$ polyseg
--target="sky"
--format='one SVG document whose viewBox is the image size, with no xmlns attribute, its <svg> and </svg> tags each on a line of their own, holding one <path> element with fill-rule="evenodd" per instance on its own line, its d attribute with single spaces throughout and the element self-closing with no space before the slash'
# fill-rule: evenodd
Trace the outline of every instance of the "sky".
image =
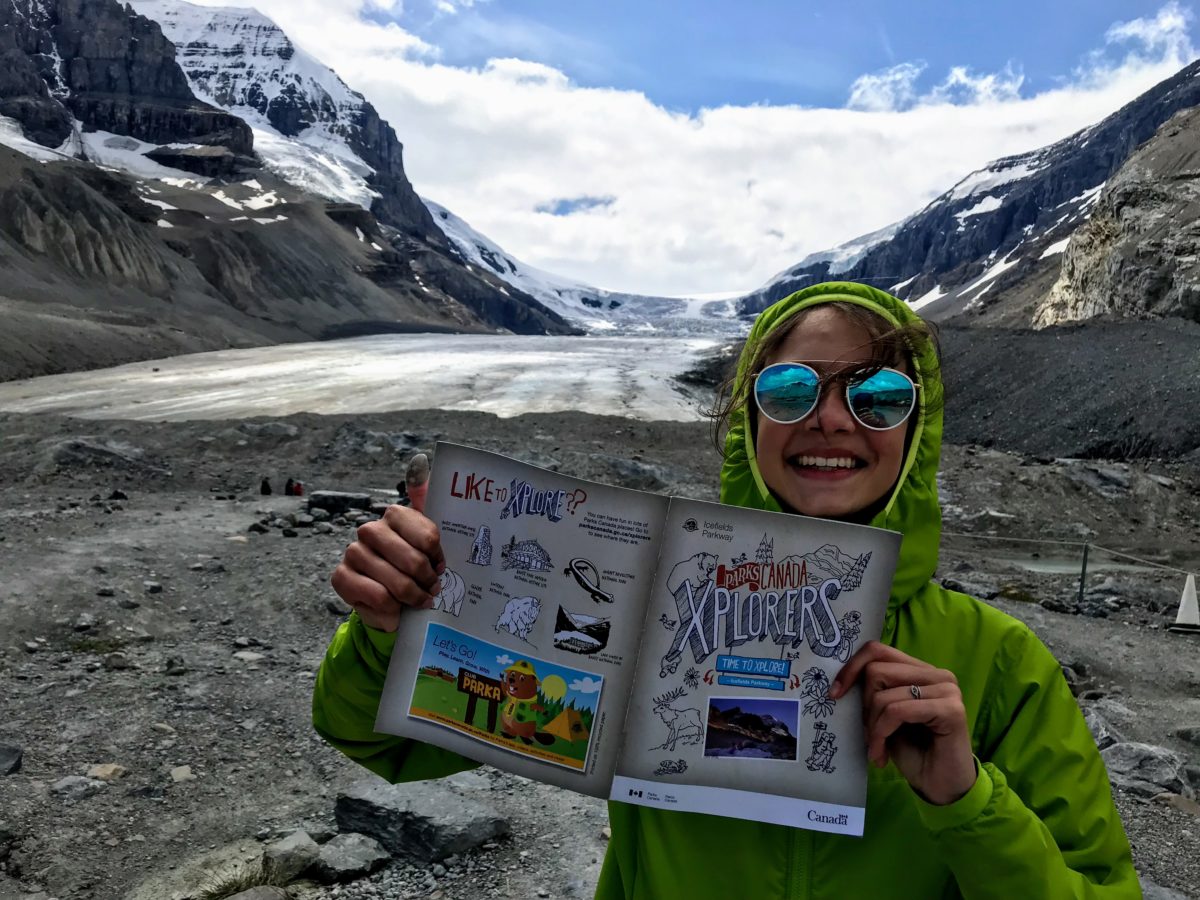
<svg viewBox="0 0 1200 900">
<path fill-rule="evenodd" d="M 636 293 L 697 296 L 750 291 L 802 258 L 907 217 L 989 160 L 1045 146 L 1101 119 L 1196 58 L 1196 14 L 1189 3 L 1100 0 L 1011 0 L 1007 3 L 753 0 L 737 4 L 707 0 L 250 0 L 375 106 L 404 142 L 406 171 L 419 194 L 443 204 L 525 263 L 596 286 Z"/>
</svg>

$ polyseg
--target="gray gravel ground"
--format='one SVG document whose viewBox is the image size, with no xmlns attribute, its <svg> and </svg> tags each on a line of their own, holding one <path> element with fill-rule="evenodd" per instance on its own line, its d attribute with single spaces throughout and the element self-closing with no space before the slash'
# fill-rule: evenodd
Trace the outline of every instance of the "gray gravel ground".
<svg viewBox="0 0 1200 900">
<path fill-rule="evenodd" d="M 364 773 L 318 740 L 307 721 L 311 678 L 341 612 L 326 581 L 353 531 L 250 534 L 246 528 L 269 510 L 285 515 L 301 501 L 255 494 L 260 476 L 301 478 L 310 488 L 372 489 L 387 498 L 410 454 L 442 435 L 594 479 L 713 500 L 718 459 L 701 424 L 640 423 L 572 414 L 497 419 L 488 415 L 419 412 L 359 417 L 298 416 L 278 421 L 176 423 L 81 422 L 53 417 L 0 415 L 0 683 L 0 742 L 24 748 L 22 770 L 0 778 L 0 827 L 16 836 L 0 846 L 0 898 L 23 896 L 17 887 L 45 889 L 42 899 L 164 900 L 196 886 L 198 856 L 256 852 L 260 840 L 311 822 L 330 822 L 335 791 Z M 1131 709 L 1128 737 L 1168 747 L 1200 763 L 1200 750 L 1172 733 L 1200 721 L 1200 639 L 1167 635 L 1182 580 L 1172 572 L 1111 569 L 1113 560 L 1093 551 L 1087 596 L 1114 598 L 1106 619 L 1047 610 L 1037 600 L 1073 607 L 1079 575 L 1070 573 L 1075 546 L 1029 548 L 982 538 L 1030 537 L 1091 542 L 1182 568 L 1200 570 L 1200 473 L 1182 464 L 1039 461 L 992 451 L 949 447 L 942 482 L 947 532 L 941 574 L 1002 593 L 993 603 L 1030 623 L 1064 662 L 1084 665 L 1089 686 Z M 597 801 L 492 772 L 487 790 L 521 836 L 464 856 L 440 874 L 431 866 L 396 865 L 369 880 L 337 889 L 311 888 L 306 897 L 589 897 L 604 850 L 606 815 Z M 1161 885 L 1186 893 L 1200 883 L 1200 818 L 1117 792 L 1140 871 Z M 50 787 L 99 763 L 119 763 L 129 774 L 72 803 Z M 170 771 L 188 765 L 194 778 L 176 781 Z M 1021 566 L 1035 561 L 1054 571 L 1037 574 Z M 532 839 L 539 855 L 521 858 Z M 115 487 L 128 499 L 107 500 Z"/>
</svg>

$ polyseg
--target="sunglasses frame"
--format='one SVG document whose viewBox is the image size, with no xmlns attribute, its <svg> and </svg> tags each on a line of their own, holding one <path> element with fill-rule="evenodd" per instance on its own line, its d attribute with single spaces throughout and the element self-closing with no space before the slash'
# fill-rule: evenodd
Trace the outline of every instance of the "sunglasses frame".
<svg viewBox="0 0 1200 900">
<path fill-rule="evenodd" d="M 778 424 L 787 425 L 797 424 L 807 418 L 819 406 L 824 388 L 829 381 L 844 381 L 844 397 L 847 409 L 858 424 L 868 430 L 880 432 L 889 431 L 904 425 L 918 406 L 919 392 L 923 386 L 905 372 L 889 367 L 870 367 L 875 370 L 863 382 L 880 372 L 890 372 L 900 376 L 913 387 L 913 402 L 901 420 L 894 424 L 882 427 L 873 426 L 863 421 L 856 412 L 850 399 L 851 377 L 841 372 L 831 375 L 822 375 L 809 363 L 825 361 L 814 360 L 808 362 L 783 360 L 766 366 L 755 375 L 753 391 L 755 405 L 759 412 L 768 419 Z M 804 413 L 796 418 L 788 420 L 779 419 L 765 410 L 759 398 L 759 382 L 763 374 L 777 366 L 798 366 L 809 370 L 817 378 L 817 390 L 812 404 Z"/>
</svg>

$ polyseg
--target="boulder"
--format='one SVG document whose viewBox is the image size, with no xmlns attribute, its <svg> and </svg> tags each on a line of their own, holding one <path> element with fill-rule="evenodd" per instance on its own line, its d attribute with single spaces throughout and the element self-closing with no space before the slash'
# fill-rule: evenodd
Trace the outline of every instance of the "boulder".
<svg viewBox="0 0 1200 900">
<path fill-rule="evenodd" d="M 1137 742 L 1120 742 L 1103 749 L 1101 754 L 1114 784 L 1145 796 L 1148 785 L 1160 788 L 1154 793 L 1169 792 L 1191 797 L 1192 790 L 1186 779 L 1183 769 L 1184 761 L 1175 753 L 1165 748 Z"/>
<path fill-rule="evenodd" d="M 427 781 L 394 785 L 375 779 L 362 779 L 338 794 L 334 813 L 342 832 L 358 832 L 372 836 L 391 852 L 430 862 L 469 850 L 510 831 L 509 823 L 493 808 L 473 798 L 468 798 L 440 781 Z"/>
<path fill-rule="evenodd" d="M 0 776 L 10 775 L 18 772 L 21 768 L 23 757 L 23 749 L 19 746 L 4 744 L 0 744 Z"/>
<path fill-rule="evenodd" d="M 371 495 L 364 493 L 333 491 L 314 491 L 308 498 L 308 510 L 322 509 L 331 515 L 336 515 L 344 513 L 350 509 L 369 510 L 372 502 Z"/>
<path fill-rule="evenodd" d="M 1175 730 L 1174 735 L 1179 738 L 1200 748 L 1200 726 L 1187 726 Z M 2 765 L 0 765 L 0 772 L 2 772 Z"/>
<path fill-rule="evenodd" d="M 70 803 L 86 798 L 96 793 L 104 788 L 105 782 L 81 776 L 68 776 L 54 783 L 50 788 L 51 793 L 59 796 Z"/>
<path fill-rule="evenodd" d="M 1083 707 L 1084 718 L 1099 749 L 1103 750 L 1115 744 L 1126 741 L 1124 736 L 1113 726 L 1099 709 L 1094 704 Z"/>
<path fill-rule="evenodd" d="M 264 863 L 280 875 L 282 879 L 290 881 L 298 877 L 315 864 L 320 856 L 320 847 L 306 831 L 298 831 L 267 846 L 263 854 Z"/>
<path fill-rule="evenodd" d="M 377 841 L 363 834 L 345 833 L 338 835 L 319 848 L 319 855 L 311 870 L 318 880 L 327 883 L 350 881 L 367 875 L 384 865 L 391 858 Z"/>
</svg>

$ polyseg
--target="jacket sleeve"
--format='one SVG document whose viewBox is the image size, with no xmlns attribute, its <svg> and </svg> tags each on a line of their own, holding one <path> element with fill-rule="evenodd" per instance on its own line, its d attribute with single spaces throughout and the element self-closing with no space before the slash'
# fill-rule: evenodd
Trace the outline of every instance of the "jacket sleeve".
<svg viewBox="0 0 1200 900">
<path fill-rule="evenodd" d="M 918 801 L 922 817 L 937 842 L 965 900 L 1012 900 L 1069 900 L 1074 897 L 1101 900 L 1140 900 L 1142 895 L 1129 844 L 1112 797 L 1106 769 L 1082 715 L 1053 656 L 1031 632 L 1022 628 L 1001 652 L 991 700 L 985 703 L 984 744 L 977 748 L 982 761 L 975 786 L 956 803 L 940 807 Z"/>
<path fill-rule="evenodd" d="M 324 739 L 351 759 L 393 783 L 436 778 L 477 767 L 479 763 L 455 753 L 413 740 L 374 732 L 374 724 L 393 646 L 395 635 L 368 628 L 355 613 L 335 633 L 316 678 L 312 708 L 314 728 Z"/>
</svg>

